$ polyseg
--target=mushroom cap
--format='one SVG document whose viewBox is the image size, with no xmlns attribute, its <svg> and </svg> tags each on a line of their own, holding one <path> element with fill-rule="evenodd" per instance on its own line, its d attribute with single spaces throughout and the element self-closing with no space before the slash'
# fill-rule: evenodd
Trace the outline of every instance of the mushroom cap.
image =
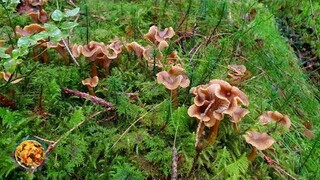
<svg viewBox="0 0 320 180">
<path fill-rule="evenodd" d="M 44 23 L 48 22 L 48 16 L 47 12 L 43 9 L 39 10 L 34 11 L 34 10 L 27 12 L 27 16 L 29 16 L 34 23 L 40 23 L 38 22 Z"/>
<path fill-rule="evenodd" d="M 96 87 L 98 83 L 99 80 L 97 76 L 92 77 L 94 78 L 87 78 L 81 82 L 83 83 L 81 84 L 86 85 L 92 87 Z"/>
<path fill-rule="evenodd" d="M 190 81 L 187 76 L 187 75 L 184 71 L 184 69 L 178 66 L 173 66 L 172 68 L 167 71 L 162 71 L 157 74 L 157 80 L 160 85 L 160 83 L 164 84 L 167 89 L 172 90 L 176 89 L 180 86 L 184 88 L 189 86 L 190 82 Z"/>
<path fill-rule="evenodd" d="M 275 121 L 273 122 L 278 122 L 282 125 L 287 128 L 290 128 L 291 124 L 291 121 L 288 116 L 285 115 L 285 116 L 280 113 L 277 111 L 267 111 L 262 114 L 262 115 L 258 117 L 259 121 L 259 122 L 261 125 L 265 125 L 269 123 Z"/>
<path fill-rule="evenodd" d="M 222 120 L 224 117 L 224 115 L 213 110 L 213 108 L 209 108 L 209 110 L 205 113 L 207 106 L 197 106 L 194 104 L 190 106 L 188 110 L 188 115 L 191 117 L 195 117 L 199 122 L 202 118 L 203 123 L 204 121 L 205 126 L 210 127 L 214 126 L 215 122 L 218 120 Z"/>
<path fill-rule="evenodd" d="M 161 50 L 169 46 L 169 45 L 165 40 L 161 40 L 163 41 L 160 41 L 158 45 L 158 49 Z"/>
<path fill-rule="evenodd" d="M 228 69 L 234 72 L 235 75 L 240 76 L 244 75 L 244 74 L 247 70 L 245 66 L 243 65 L 237 65 L 233 64 L 235 65 L 228 65 Z"/>
<path fill-rule="evenodd" d="M 162 31 L 159 30 L 157 26 L 154 25 L 150 27 L 148 33 L 144 35 L 145 38 L 149 40 L 156 45 L 161 42 L 167 40 L 165 39 L 172 38 L 175 34 L 175 33 L 172 27 L 166 28 Z"/>
<path fill-rule="evenodd" d="M 109 45 L 107 46 L 110 48 L 114 51 L 114 53 L 118 55 L 119 54 L 122 52 L 122 44 L 120 40 L 118 39 L 114 39 L 116 40 L 111 40 Z"/>
<path fill-rule="evenodd" d="M 242 106 L 238 106 L 234 112 L 231 116 L 230 121 L 233 123 L 239 123 L 243 117 L 249 113 L 250 111 L 241 107 Z"/>
<path fill-rule="evenodd" d="M 272 145 L 275 141 L 272 137 L 265 133 L 260 133 L 256 131 L 247 131 L 245 135 L 243 135 L 245 139 L 245 141 L 255 147 L 259 150 L 263 150 L 267 149 L 272 146 Z"/>
<path fill-rule="evenodd" d="M 153 43 L 155 44 L 157 43 L 155 37 L 156 34 L 158 30 L 157 26 L 154 26 L 154 25 L 150 27 L 148 33 L 144 35 L 144 39 L 145 38 L 149 40 Z"/>
<path fill-rule="evenodd" d="M 135 53 L 138 58 L 138 59 L 142 59 L 144 50 L 145 50 L 145 48 L 136 42 L 131 42 L 133 43 L 128 43 L 127 42 L 126 47 L 129 52 L 135 52 Z"/>
<path fill-rule="evenodd" d="M 102 42 L 91 41 L 86 45 L 83 46 L 75 44 L 72 48 L 72 53 L 75 57 L 79 57 L 81 54 L 85 57 L 90 61 L 95 61 L 96 59 L 105 60 L 109 60 L 117 58 L 119 49 L 114 50 L 117 47 L 113 47 L 107 46 Z"/>
<path fill-rule="evenodd" d="M 172 27 L 168 27 L 170 28 L 166 28 L 162 31 L 159 31 L 158 28 L 155 34 L 155 39 L 159 42 L 163 41 L 169 38 L 172 38 L 175 34 L 175 33 Z"/>
<path fill-rule="evenodd" d="M 35 34 L 39 33 L 45 30 L 45 28 L 38 24 L 31 24 L 26 26 L 22 29 L 20 26 L 16 26 L 15 30 L 18 36 L 21 37 L 29 36 Z"/>
<path fill-rule="evenodd" d="M 47 2 L 47 0 L 28 0 L 31 5 L 34 6 L 44 6 Z"/>
<path fill-rule="evenodd" d="M 0 78 L 2 78 L 6 81 L 8 82 L 10 78 L 12 75 L 11 73 L 2 71 L 0 73 Z M 13 84 L 15 84 L 21 81 L 23 78 L 19 78 L 13 81 L 10 82 Z M 15 73 L 13 78 L 16 78 L 17 75 Z"/>
</svg>

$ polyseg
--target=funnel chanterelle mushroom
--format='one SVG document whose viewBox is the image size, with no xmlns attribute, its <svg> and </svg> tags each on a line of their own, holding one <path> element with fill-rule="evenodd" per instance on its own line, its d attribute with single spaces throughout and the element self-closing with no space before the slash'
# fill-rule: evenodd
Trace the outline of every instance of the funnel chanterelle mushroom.
<svg viewBox="0 0 320 180">
<path fill-rule="evenodd" d="M 272 137 L 265 133 L 260 133 L 256 131 L 247 131 L 245 135 L 243 135 L 245 139 L 246 142 L 252 145 L 252 150 L 248 157 L 249 160 L 252 161 L 254 160 L 257 152 L 257 150 L 264 150 L 270 148 L 275 141 Z"/>
<path fill-rule="evenodd" d="M 261 125 L 265 125 L 269 123 L 274 121 L 279 123 L 285 127 L 289 129 L 291 125 L 291 121 L 287 115 L 283 115 L 277 111 L 266 111 L 258 118 Z"/>
</svg>

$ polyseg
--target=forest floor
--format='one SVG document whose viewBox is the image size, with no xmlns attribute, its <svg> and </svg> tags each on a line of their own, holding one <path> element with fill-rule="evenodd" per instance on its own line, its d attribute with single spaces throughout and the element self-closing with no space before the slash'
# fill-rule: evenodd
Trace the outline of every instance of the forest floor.
<svg viewBox="0 0 320 180">
<path fill-rule="evenodd" d="M 213 1 L 209 0 L 76 0 L 70 1 L 54 0 L 20 3 L 16 0 L 0 0 L 0 126 L 0 179 L 208 179 L 319 179 L 320 141 L 319 129 L 320 109 L 320 3 L 315 1 L 281 0 L 277 1 L 257 0 L 236 1 L 230 0 Z M 264 137 L 258 144 L 264 147 L 255 147 L 252 142 L 247 142 L 250 135 L 262 133 Z M 41 29 L 31 30 L 25 27 L 33 23 Z M 47 15 L 31 15 L 46 10 Z"/>
</svg>

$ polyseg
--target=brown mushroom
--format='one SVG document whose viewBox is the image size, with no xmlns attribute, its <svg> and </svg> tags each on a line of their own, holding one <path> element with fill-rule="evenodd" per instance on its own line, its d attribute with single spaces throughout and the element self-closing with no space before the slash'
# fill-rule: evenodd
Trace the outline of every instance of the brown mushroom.
<svg viewBox="0 0 320 180">
<path fill-rule="evenodd" d="M 245 94 L 236 87 L 232 86 L 227 82 L 222 80 L 214 79 L 209 82 L 208 84 L 204 85 L 200 85 L 196 87 L 191 88 L 190 92 L 195 95 L 194 101 L 194 105 L 190 106 L 188 110 L 188 114 L 192 117 L 196 117 L 196 119 L 202 123 L 201 119 L 200 117 L 204 116 L 207 118 L 203 118 L 204 125 L 210 128 L 210 131 L 207 139 L 213 144 L 214 143 L 218 133 L 218 129 L 220 124 L 220 121 L 224 118 L 224 114 L 228 114 L 232 117 L 237 109 L 241 104 L 248 106 L 249 102 Z M 211 106 L 207 112 L 208 114 L 202 115 L 209 106 Z"/>
<path fill-rule="evenodd" d="M 179 107 L 178 106 L 178 87 L 186 88 L 187 87 L 190 85 L 190 81 L 187 76 L 187 75 L 184 70 L 184 69 L 178 66 L 172 66 L 172 68 L 167 71 L 162 71 L 157 74 L 157 82 L 163 84 L 167 89 L 171 90 L 171 95 L 174 105 L 175 108 Z"/>
<path fill-rule="evenodd" d="M 88 45 L 80 46 L 76 44 L 72 47 L 72 53 L 74 57 L 78 57 L 82 55 L 87 58 L 86 59 L 90 61 L 92 74 L 93 76 L 97 76 L 98 74 L 96 67 L 96 63 L 97 64 L 105 69 L 105 75 L 107 78 L 109 71 L 109 67 L 111 63 L 112 59 L 114 59 L 118 57 L 118 53 L 121 52 L 120 49 L 116 49 L 116 47 L 113 47 L 107 46 L 102 42 L 98 42 L 92 41 L 87 44 Z"/>
<path fill-rule="evenodd" d="M 161 49 L 168 46 L 168 42 L 167 44 L 166 39 L 172 38 L 175 34 L 175 33 L 172 27 L 166 28 L 162 31 L 159 30 L 157 26 L 151 26 L 148 33 L 143 36 L 154 44 L 158 46 L 159 49 Z"/>
<path fill-rule="evenodd" d="M 270 148 L 275 141 L 272 137 L 265 133 L 261 133 L 256 131 L 247 131 L 245 135 L 243 135 L 245 139 L 246 142 L 252 145 L 252 150 L 248 157 L 248 160 L 252 161 L 254 160 L 256 156 L 257 150 L 264 150 Z"/>
<path fill-rule="evenodd" d="M 126 47 L 129 52 L 135 52 L 136 55 L 141 65 L 144 66 L 144 62 L 142 61 L 143 55 L 144 50 L 145 52 L 145 48 L 136 42 L 131 42 L 133 43 L 128 43 L 127 42 Z"/>
<path fill-rule="evenodd" d="M 47 0 L 28 0 L 31 5 L 34 6 L 44 6 L 47 2 Z"/>
<path fill-rule="evenodd" d="M 28 36 L 39 33 L 45 30 L 45 28 L 38 24 L 32 24 L 28 25 L 23 28 L 19 27 L 21 26 L 16 26 L 15 30 L 18 37 L 23 37 Z"/>
<path fill-rule="evenodd" d="M 48 21 L 48 15 L 46 11 L 42 9 L 38 9 L 40 10 L 31 11 L 27 13 L 27 16 L 29 16 L 33 23 L 47 23 Z"/>
<path fill-rule="evenodd" d="M 288 116 L 284 115 L 283 115 L 277 111 L 266 111 L 258 118 L 261 125 L 265 125 L 269 123 L 274 121 L 275 122 L 279 123 L 285 127 L 289 129 L 291 125 L 291 121 Z"/>
<path fill-rule="evenodd" d="M 6 81 L 8 82 L 9 80 L 14 79 L 14 80 L 9 83 L 15 84 L 21 81 L 23 78 L 17 78 L 17 74 L 16 73 L 12 74 L 8 72 L 1 71 L 0 74 L 0 79 L 2 78 Z"/>
<path fill-rule="evenodd" d="M 87 78 L 84 80 L 82 82 L 83 85 L 86 85 L 89 91 L 89 94 L 95 96 L 95 94 L 93 90 L 93 88 L 97 86 L 99 80 L 97 76 L 92 77 L 94 78 Z"/>
<path fill-rule="evenodd" d="M 243 65 L 228 65 L 228 69 L 232 71 L 232 73 L 228 73 L 227 77 L 230 78 L 231 78 L 230 84 L 235 85 L 236 85 L 245 80 L 251 76 L 251 73 L 248 71 L 247 70 L 245 66 Z"/>
<path fill-rule="evenodd" d="M 234 130 L 236 133 L 238 130 L 238 125 L 242 118 L 250 112 L 246 109 L 245 109 L 240 106 L 238 106 L 234 112 L 232 114 L 230 118 L 230 120 L 233 124 Z"/>
</svg>

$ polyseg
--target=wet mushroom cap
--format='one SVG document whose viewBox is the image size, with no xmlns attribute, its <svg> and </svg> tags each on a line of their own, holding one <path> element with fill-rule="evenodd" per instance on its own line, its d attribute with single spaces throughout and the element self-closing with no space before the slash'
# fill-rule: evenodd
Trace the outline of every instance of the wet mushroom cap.
<svg viewBox="0 0 320 180">
<path fill-rule="evenodd" d="M 47 2 L 47 0 L 29 0 L 29 3 L 33 6 L 44 6 Z"/>
<path fill-rule="evenodd" d="M 163 71 L 158 73 L 157 76 L 157 80 L 160 85 L 160 83 L 164 84 L 167 89 L 172 90 L 176 89 L 180 86 L 184 88 L 189 86 L 190 82 L 185 72 L 184 73 L 184 69 L 178 66 L 173 66 L 172 68 L 167 71 Z"/>
<path fill-rule="evenodd" d="M 256 131 L 247 131 L 245 135 L 243 135 L 245 139 L 245 141 L 255 147 L 259 150 L 264 150 L 270 148 L 275 141 L 272 137 L 265 133 L 260 133 Z"/>
<path fill-rule="evenodd" d="M 138 58 L 138 59 L 142 59 L 144 50 L 145 50 L 145 48 L 136 42 L 131 42 L 133 43 L 128 43 L 127 42 L 126 47 L 129 52 L 135 52 L 135 53 Z"/>
<path fill-rule="evenodd" d="M 249 113 L 250 111 L 241 107 L 242 106 L 238 106 L 234 112 L 231 116 L 230 121 L 233 123 L 239 123 L 243 117 Z"/>
<path fill-rule="evenodd" d="M 291 124 L 291 121 L 288 116 L 284 115 L 277 111 L 267 111 L 262 114 L 262 115 L 258 117 L 259 121 L 259 122 L 261 125 L 265 125 L 271 122 L 278 122 L 282 125 L 287 128 L 290 128 Z"/>
<path fill-rule="evenodd" d="M 22 29 L 20 26 L 16 26 L 15 30 L 18 36 L 21 37 L 29 36 L 35 34 L 39 33 L 45 30 L 45 28 L 38 24 L 31 24 L 26 26 Z"/>
<path fill-rule="evenodd" d="M 245 66 L 243 65 L 228 65 L 228 69 L 234 72 L 236 76 L 237 75 L 239 76 L 243 75 L 244 75 L 244 74 L 246 71 L 247 70 Z"/>
<path fill-rule="evenodd" d="M 96 87 L 98 83 L 99 80 L 97 76 L 92 77 L 94 78 L 87 78 L 81 82 L 83 83 L 81 84 L 86 85 L 92 87 Z"/>
</svg>

